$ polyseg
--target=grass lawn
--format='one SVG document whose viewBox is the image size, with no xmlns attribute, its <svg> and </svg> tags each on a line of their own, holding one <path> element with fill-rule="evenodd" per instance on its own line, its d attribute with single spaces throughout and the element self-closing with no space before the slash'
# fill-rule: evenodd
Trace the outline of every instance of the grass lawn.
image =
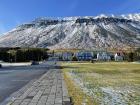
<svg viewBox="0 0 140 105">
<path fill-rule="evenodd" d="M 63 62 L 62 65 L 63 66 L 63 70 L 69 91 L 70 96 L 73 98 L 75 105 L 84 105 L 82 104 L 89 105 L 96 105 L 94 104 L 101 105 L 99 104 L 106 105 L 116 105 L 121 104 L 126 105 L 130 105 L 134 104 L 135 105 L 139 105 L 140 103 L 140 64 L 136 63 L 118 62 L 95 63 L 69 63 Z M 75 96 L 77 100 L 75 100 Z M 80 97 L 79 99 L 76 97 Z"/>
</svg>

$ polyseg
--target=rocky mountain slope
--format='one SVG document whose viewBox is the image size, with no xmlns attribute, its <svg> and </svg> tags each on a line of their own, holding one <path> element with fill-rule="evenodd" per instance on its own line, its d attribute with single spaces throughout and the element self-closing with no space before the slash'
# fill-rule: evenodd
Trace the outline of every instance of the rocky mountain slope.
<svg viewBox="0 0 140 105">
<path fill-rule="evenodd" d="M 0 36 L 0 47 L 41 47 L 45 48 L 47 47 L 51 49 L 61 49 L 59 48 L 66 49 L 70 48 L 87 49 L 95 49 L 116 48 L 123 49 L 129 47 L 140 47 L 140 14 L 128 14 L 130 15 L 113 16 L 115 15 L 108 16 L 102 15 L 95 17 L 71 17 L 55 19 L 45 18 L 40 18 L 26 24 L 23 24 L 8 32 Z"/>
</svg>

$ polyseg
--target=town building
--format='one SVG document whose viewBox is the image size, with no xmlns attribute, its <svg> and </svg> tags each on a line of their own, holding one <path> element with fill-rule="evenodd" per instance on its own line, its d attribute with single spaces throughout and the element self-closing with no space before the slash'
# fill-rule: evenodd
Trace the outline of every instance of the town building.
<svg viewBox="0 0 140 105">
<path fill-rule="evenodd" d="M 123 55 L 119 53 L 117 53 L 114 55 L 115 61 L 123 61 Z"/>
<path fill-rule="evenodd" d="M 93 59 L 93 52 L 83 51 L 76 53 L 76 57 L 78 61 L 88 61 Z"/>
<path fill-rule="evenodd" d="M 73 55 L 73 53 L 71 52 L 63 52 L 62 55 L 62 60 L 65 61 L 72 61 Z"/>
<path fill-rule="evenodd" d="M 97 61 L 110 61 L 111 59 L 111 57 L 109 53 L 105 52 L 101 52 L 97 53 Z"/>
</svg>

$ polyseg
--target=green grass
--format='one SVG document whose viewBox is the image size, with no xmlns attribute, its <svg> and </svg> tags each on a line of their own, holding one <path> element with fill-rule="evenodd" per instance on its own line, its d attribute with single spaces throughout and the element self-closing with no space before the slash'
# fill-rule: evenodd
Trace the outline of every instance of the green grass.
<svg viewBox="0 0 140 105">
<path fill-rule="evenodd" d="M 125 100 L 127 104 L 131 104 L 133 99 L 136 103 L 139 103 L 138 99 L 140 99 L 140 64 L 135 63 L 121 62 L 108 62 L 106 63 L 68 63 L 62 63 L 63 68 L 64 67 L 63 71 L 67 73 L 68 75 L 69 73 L 74 74 L 71 78 L 79 78 L 85 83 L 85 87 L 88 89 L 92 89 L 93 90 L 95 95 L 92 97 L 91 95 L 91 98 L 96 97 L 101 99 L 103 96 L 104 94 L 106 97 L 106 94 L 101 91 L 101 88 L 111 88 L 115 90 L 122 90 L 126 91 L 128 88 L 128 91 L 134 91 L 132 92 L 124 93 L 123 91 L 116 94 L 122 94 L 128 99 L 124 99 L 124 102 Z M 122 95 L 121 97 L 122 101 L 124 97 Z M 95 87 L 97 91 L 95 93 Z M 88 82 L 88 86 L 87 84 Z M 78 87 L 78 84 L 77 85 Z"/>
</svg>

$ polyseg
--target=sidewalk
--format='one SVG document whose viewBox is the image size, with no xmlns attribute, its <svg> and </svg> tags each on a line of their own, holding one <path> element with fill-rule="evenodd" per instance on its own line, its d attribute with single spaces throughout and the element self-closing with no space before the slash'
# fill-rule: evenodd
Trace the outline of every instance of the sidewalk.
<svg viewBox="0 0 140 105">
<path fill-rule="evenodd" d="M 10 101 L 7 105 L 71 105 L 70 102 L 70 98 L 69 98 L 67 89 L 60 69 L 54 69 L 50 70 L 40 78 L 34 82 L 29 84 L 29 87 L 27 84 L 26 88 L 19 90 L 16 94 L 16 96 L 12 97 Z"/>
</svg>

